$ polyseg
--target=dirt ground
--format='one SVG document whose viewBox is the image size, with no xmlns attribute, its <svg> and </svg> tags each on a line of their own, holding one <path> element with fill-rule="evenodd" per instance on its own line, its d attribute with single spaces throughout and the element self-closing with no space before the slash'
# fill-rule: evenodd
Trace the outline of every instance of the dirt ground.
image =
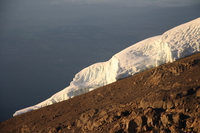
<svg viewBox="0 0 200 133">
<path fill-rule="evenodd" d="M 127 78 L 123 79 L 90 92 L 56 104 L 23 114 L 22 114 L 0 123 L 0 132 L 3 133 L 86 133 L 84 132 L 93 133 L 137 133 L 141 132 L 152 133 L 200 133 L 200 53 L 198 53 L 175 62 L 166 64 L 143 72 Z"/>
</svg>

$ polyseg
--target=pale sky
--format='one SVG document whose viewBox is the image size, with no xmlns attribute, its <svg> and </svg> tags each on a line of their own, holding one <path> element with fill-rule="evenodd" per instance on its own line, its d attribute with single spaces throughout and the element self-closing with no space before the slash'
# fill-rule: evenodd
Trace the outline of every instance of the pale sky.
<svg viewBox="0 0 200 133">
<path fill-rule="evenodd" d="M 170 7 L 176 7 L 193 5 L 200 4 L 200 1 L 198 0 L 122 0 L 124 1 L 120 0 L 57 0 L 59 1 L 54 1 L 51 3 L 57 4 L 63 2 L 67 2 L 80 3 L 97 4 L 108 4 L 127 6 L 139 6 L 144 7 L 149 6 L 153 6 Z"/>
</svg>

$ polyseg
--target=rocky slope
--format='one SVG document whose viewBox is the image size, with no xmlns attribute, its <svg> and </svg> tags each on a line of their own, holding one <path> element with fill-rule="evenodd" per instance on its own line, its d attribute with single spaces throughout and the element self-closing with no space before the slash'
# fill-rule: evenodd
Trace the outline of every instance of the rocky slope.
<svg viewBox="0 0 200 133">
<path fill-rule="evenodd" d="M 0 123 L 0 132 L 5 133 L 27 133 L 34 132 L 41 133 L 45 132 L 50 133 L 86 133 L 84 132 L 93 133 L 137 133 L 141 132 L 152 133 L 200 133 L 200 53 L 199 53 L 177 61 L 173 63 L 169 63 L 143 72 L 130 77 L 102 87 L 87 93 L 62 102 L 23 114 L 19 115 L 8 120 Z"/>
</svg>

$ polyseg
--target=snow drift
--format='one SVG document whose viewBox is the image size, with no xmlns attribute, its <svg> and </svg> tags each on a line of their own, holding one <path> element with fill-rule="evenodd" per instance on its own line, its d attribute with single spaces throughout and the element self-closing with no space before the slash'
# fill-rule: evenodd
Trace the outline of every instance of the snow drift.
<svg viewBox="0 0 200 133">
<path fill-rule="evenodd" d="M 69 86 L 57 93 L 48 99 L 38 104 L 15 112 L 13 116 L 14 116 L 33 110 L 59 102 L 90 91 L 97 88 L 127 77 L 143 71 L 153 67 L 155 67 L 168 62 L 172 62 L 185 57 L 191 55 L 200 51 L 200 17 L 194 20 L 176 27 L 170 30 L 159 36 L 152 37 L 137 43 L 127 48 L 116 54 L 108 61 L 94 64 L 86 68 L 85 68 L 75 75 L 74 79 L 71 82 Z"/>
</svg>

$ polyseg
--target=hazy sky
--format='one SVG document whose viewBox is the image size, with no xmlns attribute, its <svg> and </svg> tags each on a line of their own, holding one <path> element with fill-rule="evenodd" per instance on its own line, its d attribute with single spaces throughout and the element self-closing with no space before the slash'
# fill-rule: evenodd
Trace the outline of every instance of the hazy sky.
<svg viewBox="0 0 200 133">
<path fill-rule="evenodd" d="M 98 4 L 111 4 L 115 5 L 132 6 L 157 6 L 168 7 L 181 6 L 185 6 L 199 4 L 200 2 L 199 0 L 122 0 L 124 1 L 120 0 L 59 0 L 57 1 L 53 1 L 52 4 L 56 4 L 63 2 L 68 2 L 81 3 Z"/>
<path fill-rule="evenodd" d="M 143 7 L 152 6 L 159 7 L 157 6 L 164 7 L 177 7 L 184 6 L 195 5 L 200 4 L 200 1 L 198 0 L 122 0 L 124 1 L 120 0 L 38 0 L 18 0 L 1 0 L 0 5 L 1 3 L 0 7 L 5 7 L 6 4 L 13 4 L 20 3 L 22 7 L 23 5 L 23 3 L 32 3 L 34 6 L 34 3 L 45 4 L 63 4 L 63 2 L 67 2 L 79 4 L 87 3 L 88 4 L 107 4 L 119 6 L 134 6 Z"/>
</svg>

